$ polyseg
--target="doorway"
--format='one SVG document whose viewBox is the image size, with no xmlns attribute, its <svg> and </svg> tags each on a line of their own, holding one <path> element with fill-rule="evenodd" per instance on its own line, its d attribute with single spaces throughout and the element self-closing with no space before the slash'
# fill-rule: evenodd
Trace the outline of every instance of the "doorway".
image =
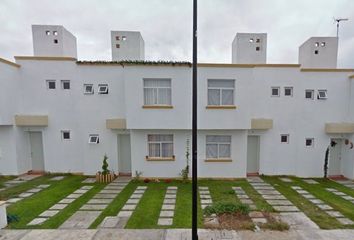
<svg viewBox="0 0 354 240">
<path fill-rule="evenodd" d="M 30 147 L 31 155 L 32 171 L 37 172 L 43 172 L 45 168 L 44 167 L 43 147 L 42 136 L 42 132 L 29 132 Z"/>
<path fill-rule="evenodd" d="M 330 146 L 329 161 L 328 175 L 331 176 L 338 176 L 342 175 L 341 168 L 341 155 L 342 143 L 342 139 L 331 139 L 331 143 L 333 140 L 336 144 L 334 146 Z"/>
<path fill-rule="evenodd" d="M 118 167 L 119 175 L 127 176 L 131 176 L 131 150 L 130 135 L 126 134 L 119 134 L 118 137 L 117 141 L 118 145 Z"/>
<path fill-rule="evenodd" d="M 247 143 L 247 175 L 257 175 L 259 172 L 259 165 L 260 145 L 260 137 L 258 136 L 248 136 Z"/>
</svg>

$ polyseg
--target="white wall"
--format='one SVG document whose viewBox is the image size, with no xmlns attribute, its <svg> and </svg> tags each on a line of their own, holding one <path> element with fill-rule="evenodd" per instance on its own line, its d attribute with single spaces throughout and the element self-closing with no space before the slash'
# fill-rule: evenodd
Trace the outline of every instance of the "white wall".
<svg viewBox="0 0 354 240">
<path fill-rule="evenodd" d="M 14 133 L 13 128 L 12 126 L 0 126 L 0 174 L 7 175 L 11 175 L 18 174 L 17 168 L 16 155 L 16 145 Z"/>
<path fill-rule="evenodd" d="M 131 31 L 111 31 L 111 43 L 112 59 L 113 61 L 132 60 L 144 60 L 145 56 L 145 46 L 144 41 L 140 33 L 141 32 Z M 118 49 L 115 44 L 119 44 L 120 46 Z M 117 35 L 121 39 L 117 40 L 116 39 Z M 123 35 L 127 39 L 125 40 L 122 39 Z"/>
<path fill-rule="evenodd" d="M 262 64 L 266 63 L 267 49 L 267 33 L 237 33 L 232 43 L 232 63 L 243 64 Z M 259 51 L 256 50 L 256 47 L 259 47 Z M 261 41 L 257 42 L 257 40 L 258 39 Z M 254 41 L 250 41 L 251 38 Z"/>
</svg>

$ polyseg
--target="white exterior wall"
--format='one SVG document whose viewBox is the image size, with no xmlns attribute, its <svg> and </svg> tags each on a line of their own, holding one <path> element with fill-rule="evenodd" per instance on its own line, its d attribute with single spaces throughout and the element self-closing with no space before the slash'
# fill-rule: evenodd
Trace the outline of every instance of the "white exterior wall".
<svg viewBox="0 0 354 240">
<path fill-rule="evenodd" d="M 144 60 L 145 58 L 145 46 L 144 41 L 140 32 L 132 31 L 111 31 L 111 41 L 112 57 L 112 61 L 133 60 Z M 116 44 L 119 44 L 120 48 L 117 48 Z M 120 39 L 118 40 L 116 39 L 117 35 Z M 121 39 L 125 36 L 125 40 Z"/>
<path fill-rule="evenodd" d="M 0 126 L 0 174 L 4 174 L 8 175 L 13 174 L 18 174 L 17 168 L 18 168 L 17 162 L 16 159 L 16 145 L 14 133 L 13 128 L 12 126 Z"/>
<path fill-rule="evenodd" d="M 232 63 L 243 64 L 266 64 L 267 46 L 267 33 L 237 33 L 232 43 Z M 256 49 L 258 46 L 258 52 Z M 259 39 L 259 42 L 256 40 Z"/>
</svg>

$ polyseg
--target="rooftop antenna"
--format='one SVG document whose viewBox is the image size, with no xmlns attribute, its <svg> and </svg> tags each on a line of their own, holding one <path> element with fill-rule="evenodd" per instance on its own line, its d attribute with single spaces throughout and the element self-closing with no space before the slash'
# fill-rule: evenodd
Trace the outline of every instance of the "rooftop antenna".
<svg viewBox="0 0 354 240">
<path fill-rule="evenodd" d="M 337 31 L 337 39 L 339 35 L 339 25 L 341 21 L 346 21 L 350 20 L 347 18 L 334 18 L 335 23 L 336 21 Z"/>
</svg>

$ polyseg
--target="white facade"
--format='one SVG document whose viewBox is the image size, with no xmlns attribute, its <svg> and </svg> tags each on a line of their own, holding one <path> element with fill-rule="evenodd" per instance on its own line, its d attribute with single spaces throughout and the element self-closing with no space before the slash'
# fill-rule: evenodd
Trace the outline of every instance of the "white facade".
<svg viewBox="0 0 354 240">
<path fill-rule="evenodd" d="M 144 41 L 140 32 L 134 31 L 111 31 L 111 41 L 112 57 L 112 61 L 133 60 L 145 60 L 145 46 Z"/>
<path fill-rule="evenodd" d="M 103 156 L 107 153 L 110 170 L 122 173 L 142 172 L 144 177 L 177 177 L 186 164 L 186 144 L 191 138 L 191 68 L 189 64 L 141 64 L 122 62 L 78 62 L 74 59 L 59 57 L 15 57 L 16 64 L 4 60 L 0 60 L 0 68 L 3 73 L 0 77 L 0 99 L 0 174 L 18 174 L 30 171 L 71 172 L 87 174 L 94 174 L 101 169 Z M 198 64 L 198 172 L 200 177 L 235 178 L 244 177 L 249 173 L 276 175 L 285 174 L 307 177 L 322 177 L 325 153 L 331 139 L 338 142 L 339 151 L 337 155 L 331 150 L 331 175 L 342 175 L 354 179 L 354 151 L 345 140 L 354 142 L 354 69 L 306 69 L 296 64 Z M 40 133 L 42 145 L 33 141 L 32 133 Z M 259 141 L 259 146 L 250 145 L 249 136 L 255 136 Z M 44 169 L 34 169 L 40 159 Z M 103 84 L 108 90 L 99 92 Z M 99 140 L 95 138 L 89 139 L 89 135 L 98 136 Z M 253 160 L 258 164 L 250 165 Z"/>
<path fill-rule="evenodd" d="M 232 63 L 239 64 L 266 64 L 267 46 L 267 33 L 237 33 L 232 43 Z"/>
</svg>

